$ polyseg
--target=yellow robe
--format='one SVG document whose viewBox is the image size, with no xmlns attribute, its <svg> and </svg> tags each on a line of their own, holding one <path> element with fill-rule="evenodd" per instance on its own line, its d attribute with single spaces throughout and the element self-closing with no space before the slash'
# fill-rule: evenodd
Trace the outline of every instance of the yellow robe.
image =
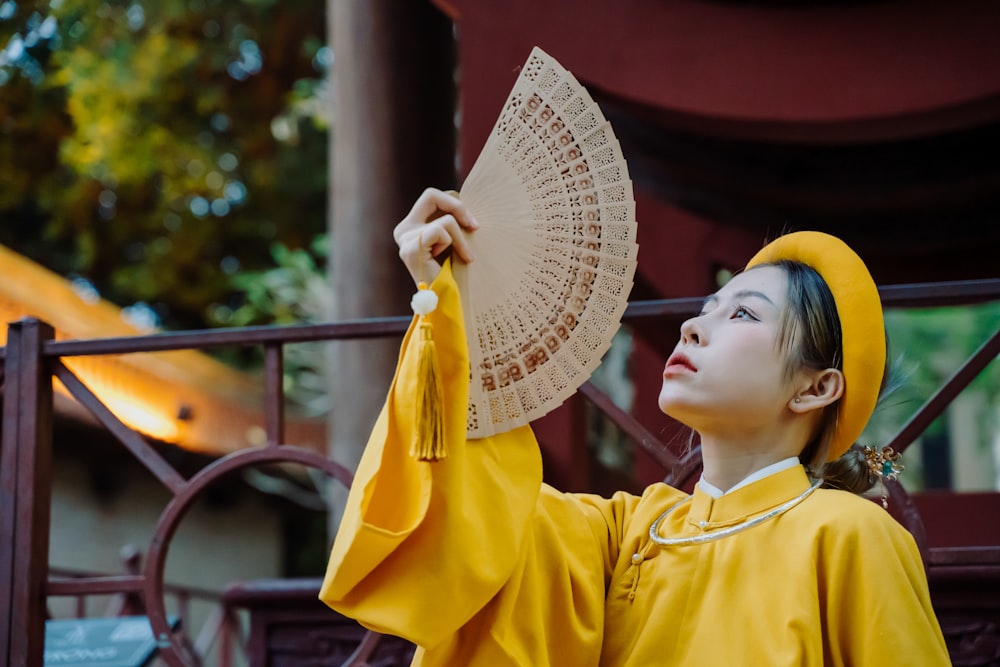
<svg viewBox="0 0 1000 667">
<path fill-rule="evenodd" d="M 415 461 L 408 453 L 414 420 L 417 358 L 412 326 L 404 340 L 396 377 L 361 462 L 332 551 L 320 598 L 333 608 L 378 631 L 401 636 L 419 645 L 414 665 L 542 666 L 753 665 L 949 665 L 945 644 L 931 606 L 923 565 L 911 536 L 876 504 L 841 491 L 819 489 L 790 511 L 738 534 L 700 545 L 660 547 L 648 538 L 651 522 L 685 494 L 661 483 L 650 486 L 640 498 L 619 492 L 612 499 L 562 493 L 542 484 L 539 448 L 528 426 L 482 440 L 465 441 L 469 370 L 458 290 L 447 265 L 433 285 L 441 304 L 431 316 L 445 388 L 448 459 L 433 463 Z M 784 503 L 807 489 L 810 482 L 800 466 L 778 473 L 715 500 L 699 491 L 664 520 L 658 534 L 675 538 L 734 524 Z"/>
</svg>

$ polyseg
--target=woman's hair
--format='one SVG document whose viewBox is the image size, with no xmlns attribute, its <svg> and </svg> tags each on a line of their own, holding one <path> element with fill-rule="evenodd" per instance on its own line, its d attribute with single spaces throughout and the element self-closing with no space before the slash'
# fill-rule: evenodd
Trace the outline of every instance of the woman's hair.
<svg viewBox="0 0 1000 667">
<path fill-rule="evenodd" d="M 788 260 L 780 260 L 773 265 L 783 269 L 787 277 L 787 304 L 779 328 L 779 346 L 787 352 L 788 365 L 786 371 L 790 374 L 802 366 L 814 369 L 834 368 L 843 371 L 841 325 L 834 298 L 823 278 L 813 269 L 804 263 Z M 861 448 L 855 445 L 836 461 L 826 462 L 830 444 L 837 426 L 839 400 L 823 408 L 816 432 L 803 449 L 799 457 L 816 479 L 822 478 L 826 486 L 861 493 L 871 488 L 875 481 L 869 473 Z"/>
<path fill-rule="evenodd" d="M 837 460 L 819 465 L 814 474 L 816 478 L 822 478 L 826 488 L 839 489 L 859 494 L 866 492 L 874 486 L 876 480 L 869 468 L 865 457 L 864 448 L 856 442 Z"/>
</svg>

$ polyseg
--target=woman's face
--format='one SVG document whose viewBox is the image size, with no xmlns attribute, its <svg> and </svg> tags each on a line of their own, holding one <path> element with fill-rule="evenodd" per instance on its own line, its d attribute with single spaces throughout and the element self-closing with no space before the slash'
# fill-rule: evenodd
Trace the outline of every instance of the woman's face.
<svg viewBox="0 0 1000 667">
<path fill-rule="evenodd" d="M 685 322 L 681 328 L 681 338 L 664 369 L 658 404 L 663 412 L 700 432 L 742 431 L 748 434 L 757 429 L 771 428 L 783 417 L 787 403 L 794 398 L 793 384 L 787 373 L 786 351 L 779 349 L 778 339 L 782 314 L 786 304 L 787 278 L 783 269 L 773 266 L 762 266 L 738 275 L 705 302 L 701 314 Z"/>
</svg>

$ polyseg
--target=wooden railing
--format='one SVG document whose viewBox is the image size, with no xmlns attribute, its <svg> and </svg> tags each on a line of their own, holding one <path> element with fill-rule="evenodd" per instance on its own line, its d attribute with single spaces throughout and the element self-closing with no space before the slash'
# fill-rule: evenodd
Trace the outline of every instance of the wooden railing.
<svg viewBox="0 0 1000 667">
<path fill-rule="evenodd" d="M 0 664 L 39 667 L 42 663 L 46 596 L 124 595 L 140 597 L 159 644 L 161 659 L 175 667 L 185 667 L 199 662 L 190 642 L 170 629 L 165 609 L 164 561 L 174 533 L 192 502 L 221 476 L 238 469 L 277 462 L 291 462 L 318 469 L 347 486 L 352 481 L 350 472 L 316 453 L 284 444 L 283 346 L 298 342 L 400 336 L 410 319 L 401 317 L 332 324 L 185 332 L 93 340 L 56 341 L 48 324 L 29 319 L 10 324 L 7 347 L 0 350 L 4 387 L 2 449 L 0 453 Z M 264 348 L 265 419 L 266 447 L 229 454 L 186 479 L 138 433 L 125 425 L 61 362 L 64 357 L 258 345 Z M 48 566 L 49 508 L 51 497 L 53 377 L 58 378 L 72 394 L 173 496 L 161 514 L 140 571 L 120 575 L 53 578 Z M 884 287 L 881 292 L 886 307 L 960 305 L 1000 299 L 1000 280 Z M 680 485 L 697 469 L 700 453 L 696 450 L 679 457 L 589 382 L 581 391 L 665 468 L 668 481 Z M 1000 353 L 999 331 L 926 403 L 892 441 L 902 451 L 975 375 Z M 628 323 L 678 323 L 698 310 L 702 299 L 674 299 L 630 304 L 624 318 Z M 361 665 L 369 657 L 376 638 L 369 635 L 345 664 Z"/>
<path fill-rule="evenodd" d="M 236 610 L 226 605 L 221 592 L 194 587 L 164 583 L 163 589 L 165 596 L 176 610 L 183 643 L 200 664 L 204 664 L 214 648 L 217 652 L 216 664 L 220 667 L 231 667 L 234 663 L 247 662 L 246 640 Z M 66 595 L 73 599 L 72 615 L 66 618 L 86 618 L 95 615 L 93 608 L 96 597 L 105 603 L 96 615 L 102 617 L 112 617 L 146 615 L 146 610 L 143 598 L 135 593 L 119 593 L 111 596 L 99 595 L 85 590 Z M 49 567 L 50 582 L 58 587 L 59 583 L 103 579 L 116 575 L 67 568 Z M 126 574 L 138 575 L 142 568 L 142 553 L 133 545 L 125 545 L 121 551 L 123 568 Z M 192 625 L 191 602 L 199 602 L 209 610 L 199 629 Z M 53 620 L 61 617 L 52 613 L 51 604 L 46 611 L 46 620 Z M 56 596 L 50 592 L 49 600 Z"/>
</svg>

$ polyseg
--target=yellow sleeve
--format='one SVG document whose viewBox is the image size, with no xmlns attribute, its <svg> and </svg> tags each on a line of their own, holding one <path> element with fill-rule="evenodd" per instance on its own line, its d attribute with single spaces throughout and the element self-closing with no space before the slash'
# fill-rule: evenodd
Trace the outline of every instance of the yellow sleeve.
<svg viewBox="0 0 1000 667">
<path fill-rule="evenodd" d="M 409 438 L 415 428 L 417 357 L 413 324 L 403 340 L 397 371 L 385 405 L 372 432 L 352 485 L 343 519 L 333 545 L 320 597 L 326 604 L 376 630 L 398 635 L 423 646 L 434 646 L 459 629 L 494 597 L 511 575 L 523 550 L 528 523 L 541 487 L 541 462 L 537 444 L 528 426 L 491 438 L 466 442 L 469 366 L 459 293 L 447 262 L 432 286 L 440 301 L 431 317 L 445 395 L 444 428 L 448 457 L 438 462 L 417 461 L 409 455 Z"/>
<path fill-rule="evenodd" d="M 911 535 L 873 503 L 864 501 L 860 530 L 851 531 L 830 550 L 831 561 L 827 565 L 837 574 L 827 578 L 826 610 L 828 622 L 827 665 L 894 665 L 946 666 L 951 664 L 944 638 L 932 606 L 922 559 Z"/>
<path fill-rule="evenodd" d="M 603 641 L 605 592 L 610 569 L 605 567 L 611 555 L 602 545 L 618 530 L 609 526 L 623 516 L 621 498 L 610 500 L 566 495 L 544 485 L 525 535 L 523 552 L 500 591 L 466 624 L 440 644 L 418 654 L 420 667 L 466 665 L 488 667 L 548 667 L 556 665 L 572 665 L 576 667 L 596 667 L 599 663 Z"/>
</svg>

